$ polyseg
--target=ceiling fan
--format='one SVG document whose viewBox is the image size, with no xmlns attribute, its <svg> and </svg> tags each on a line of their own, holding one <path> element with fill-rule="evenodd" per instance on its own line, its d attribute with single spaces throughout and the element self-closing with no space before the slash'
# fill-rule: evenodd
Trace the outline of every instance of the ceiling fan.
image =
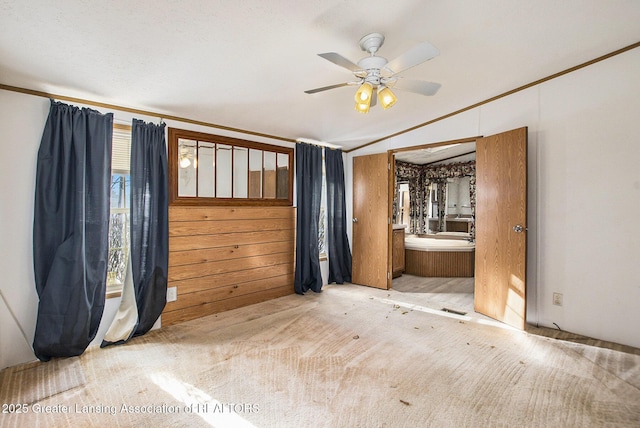
<svg viewBox="0 0 640 428">
<path fill-rule="evenodd" d="M 428 96 L 434 95 L 442 85 L 438 83 L 409 79 L 398 75 L 408 69 L 433 58 L 439 55 L 439 50 L 427 42 L 420 43 L 393 60 L 389 61 L 385 58 L 376 55 L 377 50 L 383 45 L 385 38 L 381 33 L 370 33 L 360 39 L 359 44 L 362 50 L 367 52 L 371 55 L 363 58 L 356 64 L 337 53 L 332 52 L 317 54 L 321 57 L 351 71 L 358 80 L 303 91 L 308 94 L 312 94 L 332 89 L 353 85 L 360 85 L 354 97 L 356 102 L 355 109 L 360 112 L 367 113 L 370 107 L 375 106 L 379 96 L 382 107 L 386 109 L 394 105 L 397 99 L 390 88 L 408 91 Z"/>
</svg>

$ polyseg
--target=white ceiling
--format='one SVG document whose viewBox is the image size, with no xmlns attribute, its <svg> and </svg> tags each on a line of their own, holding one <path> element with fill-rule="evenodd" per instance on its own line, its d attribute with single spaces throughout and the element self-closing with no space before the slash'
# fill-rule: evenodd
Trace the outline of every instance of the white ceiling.
<svg viewBox="0 0 640 428">
<path fill-rule="evenodd" d="M 636 0 L 306 0 L 113 0 L 106 2 L 75 0 L 0 0 L 0 83 L 197 120 L 293 140 L 302 137 L 328 142 L 350 149 L 425 122 L 640 41 L 640 1 Z M 440 49 L 441 55 L 402 74 L 406 77 L 442 83 L 442 88 L 433 98 L 397 90 L 398 104 L 386 111 L 377 105 L 366 115 L 355 112 L 353 98 L 356 88 L 350 86 L 312 95 L 304 94 L 304 90 L 353 80 L 350 72 L 315 54 L 334 51 L 355 62 L 366 55 L 358 46 L 359 38 L 371 32 L 381 32 L 387 39 L 378 54 L 391 60 L 423 40 Z"/>
<path fill-rule="evenodd" d="M 476 142 L 469 142 L 467 143 L 461 143 L 439 146 L 431 146 L 409 151 L 400 151 L 395 154 L 395 160 L 421 165 L 430 164 L 436 165 L 471 161 L 476 159 Z"/>
</svg>

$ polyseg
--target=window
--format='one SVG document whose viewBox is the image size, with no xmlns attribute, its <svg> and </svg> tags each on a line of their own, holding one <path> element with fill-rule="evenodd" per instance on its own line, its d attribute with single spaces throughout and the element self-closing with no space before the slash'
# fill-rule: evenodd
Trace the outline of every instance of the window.
<svg viewBox="0 0 640 428">
<path fill-rule="evenodd" d="M 226 137 L 184 130 L 169 128 L 169 141 L 168 156 L 170 201 L 173 205 L 293 205 L 293 148 L 289 148 Z"/>
<path fill-rule="evenodd" d="M 410 201 L 409 186 L 408 182 L 399 183 L 398 206 L 397 216 L 398 216 L 397 220 L 398 224 L 403 224 L 408 226 L 410 223 Z"/>
<path fill-rule="evenodd" d="M 326 172 L 326 168 L 324 160 L 324 155 L 323 153 L 322 174 L 322 179 L 321 200 L 319 220 L 318 231 L 318 244 L 320 260 L 327 260 L 327 241 L 326 232 L 328 223 L 327 216 L 327 195 Z"/>
<path fill-rule="evenodd" d="M 130 160 L 131 130 L 130 126 L 114 124 L 112 155 L 112 168 L 110 202 L 109 245 L 107 276 L 107 296 L 114 297 L 120 294 L 124 282 L 129 254 L 130 232 Z"/>
<path fill-rule="evenodd" d="M 429 205 L 429 218 L 437 219 L 439 218 L 439 214 L 438 187 L 438 183 L 431 183 L 429 186 L 430 194 L 430 198 L 428 203 Z"/>
</svg>

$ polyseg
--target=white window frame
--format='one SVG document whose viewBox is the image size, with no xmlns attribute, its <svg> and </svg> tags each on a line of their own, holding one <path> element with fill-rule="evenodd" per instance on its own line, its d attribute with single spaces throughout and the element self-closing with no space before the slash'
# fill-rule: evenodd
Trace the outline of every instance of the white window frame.
<svg viewBox="0 0 640 428">
<path fill-rule="evenodd" d="M 111 182 L 113 182 L 113 176 L 117 174 L 121 175 L 130 176 L 130 169 L 129 162 L 130 158 L 131 136 L 131 125 L 114 124 L 113 129 L 113 140 L 115 150 L 112 150 L 112 161 Z M 126 236 L 125 259 L 124 273 L 121 271 L 122 281 L 115 280 L 114 271 L 109 271 L 109 264 L 107 267 L 107 275 L 106 294 L 107 298 L 113 298 L 121 296 L 123 284 L 129 258 L 130 232 L 130 222 L 128 218 L 123 224 L 124 232 Z M 114 214 L 130 213 L 130 207 L 111 208 L 111 200 L 109 218 Z M 111 247 L 111 242 L 109 242 L 109 255 L 111 255 L 111 250 L 118 249 L 122 247 Z M 129 203 L 130 195 L 125 194 L 126 199 L 125 204 Z M 111 231 L 111 222 L 108 229 Z"/>
</svg>

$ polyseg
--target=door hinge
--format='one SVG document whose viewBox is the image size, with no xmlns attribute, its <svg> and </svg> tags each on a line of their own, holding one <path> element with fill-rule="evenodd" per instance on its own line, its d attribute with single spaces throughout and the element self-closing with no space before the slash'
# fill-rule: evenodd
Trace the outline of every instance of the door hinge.
<svg viewBox="0 0 640 428">
<path fill-rule="evenodd" d="M 391 224 L 390 218 L 388 216 L 388 224 Z"/>
<path fill-rule="evenodd" d="M 388 163 L 388 170 L 391 170 L 391 165 L 392 164 Z"/>
<path fill-rule="evenodd" d="M 389 271 L 387 274 L 387 279 L 391 279 L 391 274 Z"/>
</svg>

